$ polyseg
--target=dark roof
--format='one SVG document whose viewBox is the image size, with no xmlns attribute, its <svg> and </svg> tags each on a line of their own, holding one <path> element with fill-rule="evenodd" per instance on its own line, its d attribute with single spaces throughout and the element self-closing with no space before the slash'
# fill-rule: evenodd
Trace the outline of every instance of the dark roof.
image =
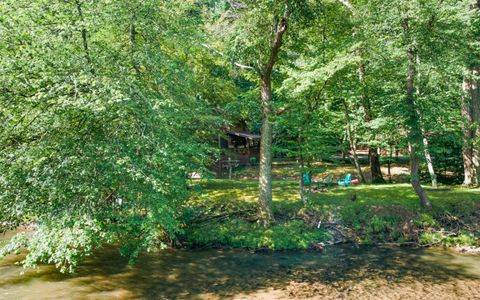
<svg viewBox="0 0 480 300">
<path fill-rule="evenodd" d="M 249 139 L 259 139 L 262 137 L 258 134 L 256 134 L 244 132 L 238 132 L 228 131 L 227 133 L 231 135 L 233 135 Z"/>
</svg>

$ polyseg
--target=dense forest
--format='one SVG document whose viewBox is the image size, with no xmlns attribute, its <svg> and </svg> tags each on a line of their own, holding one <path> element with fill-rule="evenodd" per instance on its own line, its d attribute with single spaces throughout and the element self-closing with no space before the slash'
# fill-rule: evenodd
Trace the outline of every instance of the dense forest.
<svg viewBox="0 0 480 300">
<path fill-rule="evenodd" d="M 255 230 L 273 230 L 285 222 L 281 204 L 275 203 L 274 161 L 291 161 L 295 173 L 289 185 L 299 209 L 305 216 L 315 199 L 309 176 L 322 175 L 322 162 L 351 165 L 362 186 L 382 187 L 392 180 L 382 169 L 400 160 L 407 163 L 409 187 L 389 185 L 391 195 L 413 193 L 415 201 L 412 207 L 420 216 L 439 215 L 434 187 L 453 187 L 462 191 L 475 191 L 480 184 L 480 0 L 187 0 L 112 1 L 108 0 L 5 0 L 0 5 L 0 233 L 30 224 L 34 233 L 20 233 L 2 247 L 0 256 L 27 248 L 26 266 L 51 262 L 63 271 L 72 270 L 84 259 L 106 245 L 115 245 L 133 263 L 142 251 L 178 245 L 198 237 L 203 227 L 191 224 L 200 219 L 207 220 L 191 200 L 215 184 L 214 166 L 222 155 L 218 140 L 241 123 L 245 131 L 260 135 L 255 181 L 242 189 L 253 189 L 254 201 L 247 206 L 235 207 L 233 214 L 248 212 Z M 478 192 L 468 202 L 472 210 L 455 217 L 470 220 L 470 239 L 478 246 Z M 359 192 L 351 195 L 351 202 L 364 197 Z M 192 173 L 202 174 L 201 182 L 192 180 Z M 226 218 L 224 211 L 209 218 Z"/>
</svg>

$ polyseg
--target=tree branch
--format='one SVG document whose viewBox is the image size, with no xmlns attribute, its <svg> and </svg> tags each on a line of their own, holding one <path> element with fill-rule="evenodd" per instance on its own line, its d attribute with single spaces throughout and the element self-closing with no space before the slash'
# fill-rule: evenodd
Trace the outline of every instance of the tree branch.
<svg viewBox="0 0 480 300">
<path fill-rule="evenodd" d="M 274 114 L 277 116 L 281 115 L 289 111 L 290 109 L 286 107 L 282 108 L 281 108 L 275 111 Z"/>
<path fill-rule="evenodd" d="M 286 12 L 284 16 L 279 23 L 276 30 L 274 43 L 273 44 L 269 61 L 264 70 L 262 75 L 264 79 L 270 78 L 271 74 L 272 74 L 273 68 L 278 58 L 279 51 L 283 41 L 283 36 L 286 31 L 288 27 L 288 12 Z"/>
<path fill-rule="evenodd" d="M 85 22 L 82 8 L 82 4 L 80 0 L 76 0 L 75 2 L 78 13 L 78 15 L 82 24 L 81 25 L 81 30 L 82 42 L 85 54 L 85 57 L 89 66 L 90 66 L 90 70 L 93 75 L 95 75 L 95 70 L 94 70 L 92 61 L 90 55 L 87 38 L 87 31 L 84 22 Z"/>
<path fill-rule="evenodd" d="M 353 15 L 355 15 L 354 9 L 350 2 L 347 0 L 337 0 L 346 7 L 352 14 Z"/>
<path fill-rule="evenodd" d="M 234 65 L 239 68 L 243 70 L 256 70 L 256 68 L 236 62 L 233 62 L 233 66 Z M 213 51 L 214 52 L 219 55 L 223 57 L 227 56 L 226 55 L 213 47 L 208 45 L 204 43 L 201 44 L 201 45 L 206 48 Z"/>
</svg>

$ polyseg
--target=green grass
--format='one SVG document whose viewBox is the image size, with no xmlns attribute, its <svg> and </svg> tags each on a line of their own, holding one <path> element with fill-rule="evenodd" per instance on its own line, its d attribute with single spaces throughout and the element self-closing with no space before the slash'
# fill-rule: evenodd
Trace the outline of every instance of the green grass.
<svg viewBox="0 0 480 300">
<path fill-rule="evenodd" d="M 297 181 L 273 181 L 273 191 L 274 211 L 277 223 L 266 230 L 255 222 L 258 208 L 256 203 L 258 182 L 254 180 L 211 180 L 202 182 L 198 193 L 190 199 L 188 213 L 191 218 L 200 214 L 209 220 L 204 222 L 188 222 L 185 231 L 185 239 L 190 246 L 227 246 L 243 248 L 265 248 L 277 250 L 288 249 L 304 249 L 316 242 L 326 242 L 333 238 L 332 232 L 322 227 L 318 229 L 316 225 L 318 220 L 325 222 L 341 222 L 353 241 L 366 244 L 388 242 L 416 242 L 426 245 L 432 244 L 457 245 L 479 245 L 480 201 L 480 189 L 465 189 L 458 186 L 443 187 L 436 191 L 426 188 L 433 205 L 433 210 L 426 212 L 421 209 L 416 195 L 409 184 L 381 185 L 362 185 L 354 187 L 334 187 L 323 193 L 312 194 L 310 206 L 304 208 L 299 198 L 299 189 Z M 357 200 L 352 202 L 352 194 L 357 195 Z"/>
<path fill-rule="evenodd" d="M 360 177 L 352 162 L 340 160 L 335 160 L 328 162 L 318 162 L 313 164 L 312 169 L 313 176 L 318 179 L 324 178 L 329 175 L 332 175 L 336 178 L 343 177 L 347 174 L 350 173 L 356 178 Z M 300 175 L 299 165 L 294 161 L 277 161 L 272 163 L 272 177 L 276 180 L 285 180 L 298 179 Z M 258 179 L 259 169 L 259 165 L 254 166 L 242 166 L 235 169 L 233 173 L 233 179 L 250 180 Z M 404 182 L 408 182 L 409 176 L 403 173 L 396 173 L 395 168 L 407 170 L 409 165 L 403 158 L 398 161 L 394 161 L 391 165 L 392 169 L 392 179 L 394 183 Z M 367 181 L 370 180 L 369 175 L 369 169 L 368 161 L 364 161 L 362 168 Z M 388 176 L 384 174 L 385 180 L 388 180 Z M 426 180 L 429 180 L 428 175 Z"/>
</svg>

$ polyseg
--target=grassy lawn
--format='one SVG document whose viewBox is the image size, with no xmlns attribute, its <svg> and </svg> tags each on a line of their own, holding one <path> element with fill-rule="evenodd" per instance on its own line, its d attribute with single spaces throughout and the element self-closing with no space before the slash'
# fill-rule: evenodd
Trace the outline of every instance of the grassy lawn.
<svg viewBox="0 0 480 300">
<path fill-rule="evenodd" d="M 419 202 L 410 185 L 406 184 L 376 185 L 362 185 L 354 187 L 334 187 L 325 192 L 312 194 L 310 204 L 305 208 L 300 201 L 298 183 L 292 180 L 274 181 L 273 191 L 274 209 L 277 223 L 266 229 L 257 225 L 257 180 L 211 180 L 200 183 L 198 192 L 189 202 L 191 222 L 186 226 L 185 240 L 192 246 L 226 246 L 246 248 L 291 249 L 303 249 L 311 247 L 315 243 L 343 239 L 351 242 L 367 244 L 389 242 L 401 243 L 412 242 L 421 244 L 466 245 L 478 245 L 480 228 L 480 189 L 465 189 L 458 186 L 441 187 L 437 190 L 427 189 L 434 206 L 432 211 L 427 212 L 420 209 Z M 351 200 L 355 193 L 356 201 Z"/>
<path fill-rule="evenodd" d="M 342 177 L 349 173 L 358 178 L 359 175 L 353 164 L 341 162 L 324 162 L 320 163 L 316 163 L 311 167 L 315 170 L 313 175 L 316 179 L 320 179 L 333 174 L 335 178 Z M 274 179 L 279 180 L 299 178 L 298 164 L 291 161 L 286 161 L 284 162 L 274 162 L 272 166 L 272 175 Z M 406 164 L 400 160 L 400 162 L 391 164 L 392 180 L 395 182 L 407 182 L 408 180 L 408 168 L 408 163 Z M 233 174 L 233 179 L 253 180 L 258 178 L 259 168 L 258 166 L 244 166 L 236 169 Z M 370 180 L 369 173 L 370 173 L 370 169 L 368 165 L 363 165 L 362 168 L 365 176 L 367 180 Z M 387 168 L 383 167 L 384 178 L 388 180 L 387 172 Z"/>
</svg>

